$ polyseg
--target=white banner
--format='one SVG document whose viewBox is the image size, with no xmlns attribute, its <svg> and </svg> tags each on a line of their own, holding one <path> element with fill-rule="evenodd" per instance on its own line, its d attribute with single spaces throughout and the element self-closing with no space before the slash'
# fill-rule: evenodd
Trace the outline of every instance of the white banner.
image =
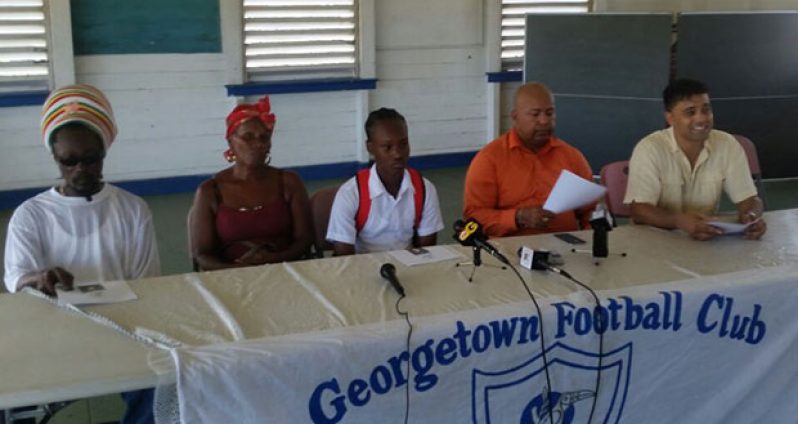
<svg viewBox="0 0 798 424">
<path fill-rule="evenodd" d="M 798 416 L 798 321 L 794 317 L 798 299 L 798 266 L 772 268 L 600 293 L 602 320 L 595 320 L 593 298 L 584 292 L 565 298 L 538 299 L 543 309 L 546 374 L 539 330 L 539 317 L 530 303 L 518 303 L 413 320 L 412 298 L 405 300 L 413 327 L 410 349 L 406 348 L 407 327 L 404 321 L 177 350 L 179 407 L 183 423 L 340 423 L 401 423 L 409 407 L 409 423 L 587 423 L 592 413 L 592 423 L 795 423 Z M 595 388 L 600 361 L 600 385 Z M 601 350 L 599 332 L 605 334 Z"/>
</svg>

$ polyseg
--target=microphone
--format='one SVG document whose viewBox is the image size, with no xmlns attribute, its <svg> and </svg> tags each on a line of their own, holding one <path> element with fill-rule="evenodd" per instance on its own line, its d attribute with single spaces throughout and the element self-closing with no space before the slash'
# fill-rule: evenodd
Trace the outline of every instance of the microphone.
<svg viewBox="0 0 798 424">
<path fill-rule="evenodd" d="M 487 238 L 482 231 L 482 227 L 480 223 L 472 218 L 467 221 L 457 220 L 454 224 L 454 228 L 455 232 L 454 237 L 461 245 L 468 246 L 474 246 L 485 251 L 496 258 L 503 263 L 509 265 L 509 261 L 506 257 L 487 241 Z"/>
<path fill-rule="evenodd" d="M 520 264 L 523 268 L 531 270 L 547 270 L 549 266 L 548 262 L 550 254 L 550 251 L 541 249 L 534 249 L 524 246 L 520 246 L 517 252 L 520 259 Z"/>
<path fill-rule="evenodd" d="M 381 266 L 380 270 L 380 274 L 382 278 L 386 279 L 397 292 L 400 296 L 404 297 L 405 293 L 404 289 L 397 279 L 396 274 L 396 269 L 394 265 L 390 263 L 386 263 Z"/>
<path fill-rule="evenodd" d="M 606 209 L 602 204 L 598 204 L 596 208 L 592 213 L 590 223 L 593 230 L 593 241 L 592 252 L 594 257 L 608 257 L 609 253 L 608 242 L 608 232 L 611 231 L 614 224 L 612 215 Z"/>
<path fill-rule="evenodd" d="M 517 252 L 520 259 L 520 265 L 524 268 L 531 270 L 547 270 L 564 276 L 570 279 L 573 278 L 566 271 L 553 265 L 557 261 L 560 266 L 562 263 L 562 258 L 554 252 L 548 250 L 540 249 L 536 250 L 525 246 L 520 246 Z"/>
</svg>

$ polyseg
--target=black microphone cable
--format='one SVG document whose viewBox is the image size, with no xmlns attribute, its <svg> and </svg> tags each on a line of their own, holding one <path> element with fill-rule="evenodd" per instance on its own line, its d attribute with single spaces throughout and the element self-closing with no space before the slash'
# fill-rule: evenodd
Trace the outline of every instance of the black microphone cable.
<svg viewBox="0 0 798 424">
<path fill-rule="evenodd" d="M 595 392 L 593 398 L 590 414 L 587 424 L 591 423 L 596 409 L 599 392 L 601 375 L 601 371 L 603 363 L 604 347 L 604 334 L 609 328 L 603 323 L 600 300 L 595 291 L 587 285 L 578 280 L 565 270 L 552 266 L 541 260 L 541 264 L 545 265 L 546 269 L 561 275 L 587 290 L 592 296 L 596 304 L 594 311 L 594 318 L 598 325 L 596 327 L 599 337 L 599 350 L 597 372 L 595 387 Z M 602 331 L 597 330 L 603 325 Z"/>
<path fill-rule="evenodd" d="M 404 317 L 408 327 L 406 342 L 406 350 L 408 354 L 407 367 L 407 380 L 405 393 L 406 397 L 406 406 L 405 411 L 404 424 L 407 424 L 409 419 L 410 401 L 410 389 L 411 381 L 410 376 L 411 368 L 410 364 L 411 360 L 410 344 L 413 331 L 413 325 L 409 319 L 409 315 L 407 311 L 402 312 L 399 308 L 399 303 L 406 298 L 406 294 L 401 294 L 398 298 L 395 304 L 396 313 Z"/>
<path fill-rule="evenodd" d="M 550 422 L 554 424 L 553 413 L 553 409 L 551 404 L 552 400 L 551 392 L 552 390 L 551 378 L 549 372 L 549 363 L 546 354 L 546 348 L 544 339 L 543 314 L 535 297 L 531 291 L 527 283 L 514 265 L 507 261 L 507 264 L 520 280 L 529 297 L 532 301 L 538 314 L 539 320 L 541 354 L 543 362 L 543 366 L 547 385 L 546 401 L 549 414 Z"/>
</svg>

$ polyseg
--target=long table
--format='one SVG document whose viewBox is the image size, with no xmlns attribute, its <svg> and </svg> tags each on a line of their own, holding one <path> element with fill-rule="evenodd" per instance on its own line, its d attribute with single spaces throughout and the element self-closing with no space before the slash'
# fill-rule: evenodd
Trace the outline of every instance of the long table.
<svg viewBox="0 0 798 424">
<path fill-rule="evenodd" d="M 383 253 L 280 264 L 224 271 L 168 276 L 130 282 L 139 299 L 135 302 L 90 307 L 85 309 L 105 317 L 130 331 L 171 346 L 187 348 L 218 345 L 249 340 L 352 331 L 386 323 L 401 323 L 402 317 L 394 309 L 396 295 L 378 273 L 381 263 L 394 262 L 388 253 Z M 0 300 L 0 408 L 93 396 L 148 387 L 176 380 L 174 365 L 162 367 L 164 350 L 134 340 L 113 329 L 32 296 L 3 294 Z M 570 253 L 571 246 L 550 235 L 491 240 L 502 252 L 515 252 L 521 245 L 558 250 L 565 259 L 564 269 L 584 283 L 607 295 L 664 283 L 760 269 L 791 273 L 790 264 L 798 263 L 798 209 L 765 213 L 769 231 L 761 241 L 747 241 L 731 235 L 707 242 L 695 242 L 682 233 L 632 225 L 619 227 L 610 233 L 610 251 L 627 253 L 626 257 L 612 255 L 596 265 L 590 255 Z M 467 282 L 468 267 L 455 267 L 455 260 L 414 267 L 397 266 L 397 273 L 408 294 L 402 305 L 417 322 L 435 322 L 436 317 L 449 317 L 507 306 L 528 305 L 528 296 L 512 272 L 485 265 L 476 270 L 474 282 Z M 566 283 L 561 276 L 535 271 L 521 271 L 539 302 L 551 305 L 569 298 L 589 302 L 578 286 Z M 468 258 L 471 250 L 460 246 L 450 246 Z M 577 236 L 590 241 L 590 232 L 576 232 Z M 497 261 L 485 256 L 484 263 L 497 266 Z"/>
</svg>

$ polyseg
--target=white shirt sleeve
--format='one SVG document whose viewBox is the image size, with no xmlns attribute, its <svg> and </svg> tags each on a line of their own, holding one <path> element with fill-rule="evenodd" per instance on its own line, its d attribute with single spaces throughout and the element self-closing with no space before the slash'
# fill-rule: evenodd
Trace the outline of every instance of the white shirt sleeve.
<svg viewBox="0 0 798 424">
<path fill-rule="evenodd" d="M 422 213 L 422 218 L 417 231 L 419 236 L 426 236 L 434 234 L 442 230 L 444 226 L 437 193 L 435 186 L 430 181 L 423 177 L 425 188 L 425 200 Z"/>
<path fill-rule="evenodd" d="M 35 219 L 23 205 L 15 211 L 8 225 L 6 240 L 4 264 L 5 265 L 4 282 L 9 292 L 17 292 L 19 279 L 26 274 L 37 271 L 42 271 L 46 268 L 43 259 L 43 248 Z"/>
<path fill-rule="evenodd" d="M 326 235 L 326 239 L 332 243 L 337 242 L 355 245 L 357 234 L 355 226 L 355 218 L 359 205 L 359 197 L 357 185 L 355 178 L 351 178 L 342 185 L 336 194 L 332 207 Z"/>
<path fill-rule="evenodd" d="M 135 245 L 132 252 L 133 258 L 130 279 L 136 279 L 160 276 L 161 272 L 159 254 L 150 210 L 145 204 L 142 209 L 138 226 L 137 237 Z"/>
</svg>

